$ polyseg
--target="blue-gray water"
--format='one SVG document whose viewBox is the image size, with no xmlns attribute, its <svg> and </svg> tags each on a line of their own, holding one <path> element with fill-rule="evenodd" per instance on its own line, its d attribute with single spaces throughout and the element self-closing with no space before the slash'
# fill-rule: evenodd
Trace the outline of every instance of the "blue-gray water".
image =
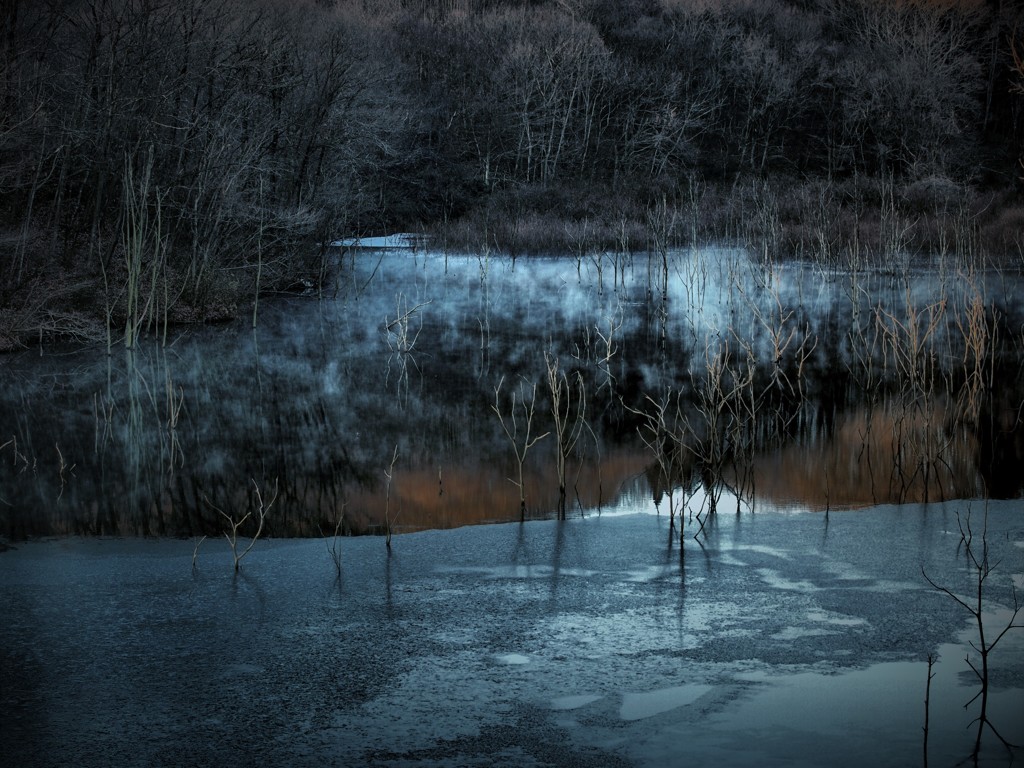
<svg viewBox="0 0 1024 768">
<path fill-rule="evenodd" d="M 204 540 L 192 571 L 193 541 L 76 538 L 26 543 L 0 555 L 0 763 L 12 766 L 338 765 L 343 766 L 703 766 L 901 766 L 921 764 L 927 653 L 939 653 L 931 690 L 930 766 L 953 766 L 971 753 L 976 706 L 962 707 L 979 688 L 963 661 L 976 634 L 965 611 L 924 582 L 922 568 L 938 583 L 968 596 L 972 588 L 955 512 L 966 520 L 968 504 L 885 507 L 829 515 L 766 513 L 718 516 L 702 545 L 687 540 L 682 564 L 677 543 L 670 545 L 666 517 L 643 513 L 420 532 L 395 538 L 390 558 L 379 537 L 342 540 L 340 579 L 323 540 L 259 541 L 235 576 L 225 540 Z M 1007 622 L 1012 582 L 1024 581 L 1024 520 L 1016 503 L 992 502 L 986 538 L 993 569 L 983 594 L 988 640 Z M 990 717 L 1007 739 L 1024 742 L 1024 630 L 1012 630 L 992 654 Z M 1010 765 L 1008 754 L 987 734 L 982 764 Z M 985 507 L 973 504 L 970 521 L 979 547 Z"/>
<path fill-rule="evenodd" d="M 520 517 L 514 450 L 492 406 L 524 423 L 523 397 L 537 390 L 533 436 L 549 435 L 532 448 L 523 465 L 527 513 L 549 518 L 558 507 L 554 430 L 546 363 L 555 361 L 569 388 L 562 413 L 581 429 L 568 455 L 567 508 L 578 510 L 608 504 L 640 478 L 654 498 L 674 489 L 735 490 L 752 503 L 817 510 L 894 502 L 990 497 L 1021 498 L 1024 445 L 1021 284 L 1015 272 L 983 272 L 950 257 L 894 272 L 855 267 L 832 271 L 809 264 L 762 265 L 733 248 L 673 253 L 664 274 L 656 257 L 595 254 L 582 261 L 382 252 L 346 256 L 324 296 L 262 301 L 256 330 L 248 317 L 210 328 L 177 329 L 127 350 L 42 348 L 0 359 L 0 535 L 219 535 L 225 523 L 221 510 L 238 518 L 253 507 L 255 489 L 280 495 L 266 529 L 275 536 L 311 536 L 327 530 L 381 532 L 389 515 L 400 531 Z M 665 445 L 666 433 L 679 441 L 671 466 L 660 466 L 650 446 Z M 664 424 L 651 423 L 662 407 Z"/>
<path fill-rule="evenodd" d="M 525 260 L 401 253 L 361 254 L 340 262 L 336 293 L 263 302 L 255 331 L 246 320 L 147 340 L 134 350 L 44 348 L 0 358 L 0 534 L 18 547 L 0 554 L 0 762 L 12 765 L 904 765 L 921 763 L 927 654 L 940 654 L 931 694 L 930 765 L 954 765 L 971 752 L 976 683 L 964 661 L 972 636 L 968 612 L 927 584 L 923 571 L 961 596 L 974 590 L 955 512 L 970 513 L 976 554 L 988 497 L 991 574 L 985 584 L 985 636 L 1004 626 L 1024 581 L 1022 320 L 1018 277 L 942 260 L 891 271 L 756 264 L 734 249 L 672 253 L 668 273 L 647 256 Z M 1008 739 L 1023 742 L 1024 630 L 1013 630 L 991 656 L 991 720 Z M 558 482 L 546 362 L 565 374 L 579 440 L 568 454 L 567 521 L 555 522 Z M 234 575 L 224 531 L 273 498 L 260 539 Z M 533 437 L 548 433 L 523 462 L 527 524 L 459 526 L 521 517 L 514 450 L 526 443 L 523 399 L 538 386 Z M 336 579 L 324 532 L 381 533 L 388 524 L 400 533 L 388 558 L 382 537 L 340 537 L 342 575 Z M 669 510 L 683 511 L 685 561 L 669 525 Z M 1005 766 L 1007 753 L 987 734 L 983 762 Z"/>
</svg>

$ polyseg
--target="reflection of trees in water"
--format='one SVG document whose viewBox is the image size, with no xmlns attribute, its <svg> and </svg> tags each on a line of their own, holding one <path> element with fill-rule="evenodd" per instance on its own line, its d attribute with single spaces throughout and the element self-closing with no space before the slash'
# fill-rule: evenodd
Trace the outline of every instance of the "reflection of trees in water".
<svg viewBox="0 0 1024 768">
<path fill-rule="evenodd" d="M 984 494 L 984 481 L 978 466 L 979 439 L 971 429 L 953 427 L 942 402 L 929 405 L 927 415 L 908 415 L 900 405 L 891 403 L 854 409 L 836 416 L 833 430 L 783 445 L 776 450 L 755 455 L 753 466 L 758 498 L 778 504 L 791 504 L 821 510 L 831 507 L 850 507 L 977 497 Z"/>
<path fill-rule="evenodd" d="M 508 480 L 515 473 L 514 461 L 479 463 L 470 459 L 441 468 L 428 464 L 396 469 L 391 504 L 402 508 L 398 530 L 443 529 L 473 524 L 520 520 L 519 488 Z M 574 487 L 569 490 L 570 505 L 567 516 L 596 510 L 608 499 L 607 488 L 619 489 L 643 472 L 646 457 L 638 450 L 620 450 L 606 456 L 600 467 L 590 463 L 582 467 L 568 466 Z M 557 471 L 553 456 L 540 458 L 524 478 L 527 498 L 531 499 L 527 518 L 553 518 L 557 516 L 560 503 Z M 383 489 L 356 488 L 347 495 L 346 519 L 354 532 L 383 533 L 385 499 Z"/>
<path fill-rule="evenodd" d="M 1019 368 L 1019 318 L 978 299 L 977 281 L 945 286 L 946 305 L 920 299 L 898 278 L 885 293 L 859 272 L 857 289 L 822 281 L 831 298 L 806 303 L 780 267 L 769 275 L 703 254 L 699 270 L 675 269 L 674 280 L 700 280 L 700 292 L 671 287 L 666 312 L 643 301 L 643 281 L 593 294 L 568 262 L 569 283 L 554 261 L 520 261 L 514 271 L 494 262 L 482 287 L 475 259 L 463 275 L 453 259 L 442 278 L 389 260 L 364 291 L 332 302 L 267 305 L 255 334 L 217 328 L 165 348 L 143 344 L 118 356 L 17 359 L 0 410 L 11 434 L 0 434 L 0 532 L 13 537 L 50 533 L 172 535 L 221 534 L 224 522 L 203 499 L 243 516 L 252 503 L 249 478 L 278 479 L 279 498 L 266 522 L 266 534 L 312 536 L 335 529 L 344 506 L 344 533 L 375 532 L 384 524 L 384 474 L 397 444 L 391 501 L 401 530 L 519 518 L 523 491 L 537 517 L 596 507 L 613 499 L 625 482 L 647 475 L 653 498 L 704 488 L 707 501 L 726 488 L 743 498 L 791 501 L 813 508 L 962 497 L 1019 495 L 1023 483 L 1017 468 L 1024 453 Z M 566 417 L 563 457 L 554 439 L 538 443 L 524 462 L 521 490 L 509 446 L 489 409 L 502 376 L 537 386 L 536 435 L 555 429 L 551 407 Z M 586 429 L 574 444 L 568 428 L 575 418 L 553 401 L 544 354 L 566 363 L 574 398 L 586 399 Z M 396 348 L 415 342 L 418 386 L 395 389 Z M 658 393 L 667 393 L 664 418 L 645 445 L 643 429 Z M 486 369 L 480 367 L 482 292 L 486 292 Z M 391 344 L 381 341 L 381 318 L 397 319 Z M 431 309 L 395 300 L 413 290 Z M 676 457 L 661 467 L 651 445 Z"/>
</svg>

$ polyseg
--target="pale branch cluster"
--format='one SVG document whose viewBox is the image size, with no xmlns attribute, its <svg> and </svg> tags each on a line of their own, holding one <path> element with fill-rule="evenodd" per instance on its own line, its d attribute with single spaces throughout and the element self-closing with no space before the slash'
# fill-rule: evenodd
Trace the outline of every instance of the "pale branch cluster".
<svg viewBox="0 0 1024 768">
<path fill-rule="evenodd" d="M 502 429 L 513 450 L 516 469 L 516 477 L 510 479 L 520 492 L 520 519 L 525 520 L 527 508 L 524 474 L 524 467 L 529 451 L 540 441 L 549 435 L 549 431 L 539 435 L 533 434 L 534 419 L 536 408 L 536 383 L 528 385 L 525 379 L 520 381 L 518 392 L 514 389 L 511 391 L 509 404 L 506 409 L 501 400 L 501 393 L 504 383 L 504 376 L 495 387 L 495 400 L 491 407 L 498 419 Z"/>
<path fill-rule="evenodd" d="M 560 363 L 556 355 L 549 351 L 545 351 L 546 374 L 549 395 L 551 399 L 551 413 L 554 429 L 556 468 L 559 486 L 558 517 L 563 520 L 566 516 L 566 466 L 569 456 L 575 451 L 586 428 L 586 386 L 581 372 L 575 371 L 571 377 L 560 367 Z"/>
<path fill-rule="evenodd" d="M 640 439 L 651 453 L 656 471 L 651 483 L 655 505 L 660 508 L 661 496 L 667 496 L 670 522 L 670 533 L 674 530 L 675 518 L 681 507 L 677 510 L 675 493 L 678 486 L 689 488 L 688 474 L 690 467 L 685 446 L 687 437 L 686 426 L 679 410 L 679 402 L 674 393 L 667 391 L 657 399 L 645 394 L 645 408 L 641 410 L 630 409 L 633 413 L 642 417 L 643 422 L 637 429 Z"/>
<path fill-rule="evenodd" d="M 228 529 L 223 533 L 232 551 L 234 571 L 239 571 L 241 561 L 252 550 L 263 531 L 267 515 L 277 500 L 279 491 L 278 483 L 276 478 L 272 490 L 265 499 L 263 491 L 255 479 L 251 479 L 253 488 L 251 498 L 243 515 L 230 514 L 213 504 L 208 498 L 204 496 L 204 501 L 227 521 Z M 240 531 L 249 519 L 255 516 L 256 529 L 249 538 L 249 544 L 239 551 L 240 544 L 239 540 Z M 193 561 L 195 565 L 195 555 L 202 540 L 196 544 Z"/>
<path fill-rule="evenodd" d="M 392 366 L 396 367 L 396 386 L 401 402 L 407 397 L 409 385 L 409 365 L 417 366 L 414 352 L 422 327 L 422 315 L 420 311 L 431 303 L 430 301 L 420 303 L 410 308 L 404 293 L 399 293 L 396 299 L 395 317 L 386 317 L 383 326 L 383 335 L 390 351 L 385 376 L 385 386 L 391 378 Z M 413 319 L 420 321 L 418 325 L 412 326 Z"/>
</svg>

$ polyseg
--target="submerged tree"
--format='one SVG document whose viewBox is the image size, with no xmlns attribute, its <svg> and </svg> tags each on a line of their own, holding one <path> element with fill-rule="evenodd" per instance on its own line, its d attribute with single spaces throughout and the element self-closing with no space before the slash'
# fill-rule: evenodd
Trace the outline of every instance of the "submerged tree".
<svg viewBox="0 0 1024 768">
<path fill-rule="evenodd" d="M 575 449 L 585 428 L 586 390 L 582 375 L 579 371 L 574 372 L 571 383 L 569 375 L 561 369 L 558 357 L 546 350 L 545 355 L 548 388 L 551 399 L 551 412 L 555 430 L 556 452 L 555 456 L 559 487 L 558 518 L 564 520 L 566 516 L 566 465 L 568 457 Z"/>
<path fill-rule="evenodd" d="M 976 626 L 978 635 L 977 642 L 971 641 L 970 645 L 978 655 L 977 665 L 969 656 L 965 660 L 976 676 L 981 686 L 977 694 L 966 703 L 965 708 L 980 699 L 980 706 L 978 715 L 973 722 L 977 724 L 976 736 L 972 756 L 976 764 L 980 752 L 984 733 L 987 728 L 1009 749 L 1015 747 L 1002 736 L 989 718 L 988 703 L 990 688 L 990 676 L 989 657 L 1000 641 L 1013 629 L 1024 629 L 1024 623 L 1018 621 L 1018 615 L 1023 607 L 1018 600 L 1015 588 L 1011 585 L 1013 609 L 1008 621 L 992 640 L 987 637 L 984 616 L 986 583 L 998 564 L 990 562 L 987 537 L 987 515 L 981 536 L 981 553 L 976 550 L 969 512 L 965 523 L 957 513 L 961 534 L 961 540 L 972 575 L 973 595 L 960 596 L 947 587 L 939 585 L 922 569 L 923 576 L 930 585 L 953 600 L 970 614 Z"/>
<path fill-rule="evenodd" d="M 267 498 L 254 478 L 251 480 L 253 487 L 251 503 L 248 510 L 241 517 L 225 512 L 207 499 L 205 501 L 227 521 L 230 530 L 223 532 L 232 552 L 234 572 L 239 572 L 242 559 L 252 550 L 263 531 L 266 517 L 278 498 L 279 488 L 276 477 L 272 491 Z M 257 527 L 248 544 L 243 550 L 239 551 L 239 531 L 255 512 Z M 194 554 L 193 561 L 194 566 L 195 560 Z"/>
<path fill-rule="evenodd" d="M 541 440 L 548 436 L 548 432 L 538 435 L 532 435 L 533 424 L 536 402 L 536 384 L 531 384 L 529 399 L 526 394 L 526 380 L 521 380 L 518 392 L 512 391 L 507 412 L 503 409 L 500 396 L 504 381 L 504 376 L 495 388 L 495 401 L 491 408 L 498 418 L 503 431 L 512 447 L 516 461 L 517 476 L 512 481 L 520 492 L 520 519 L 524 522 L 527 511 L 524 475 L 524 465 L 529 451 Z"/>
</svg>

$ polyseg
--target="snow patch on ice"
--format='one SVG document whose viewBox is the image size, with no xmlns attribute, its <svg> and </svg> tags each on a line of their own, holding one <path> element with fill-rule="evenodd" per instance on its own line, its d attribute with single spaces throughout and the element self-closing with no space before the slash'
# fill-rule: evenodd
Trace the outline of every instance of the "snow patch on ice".
<svg viewBox="0 0 1024 768">
<path fill-rule="evenodd" d="M 816 592 L 821 589 L 807 580 L 799 580 L 799 581 L 787 579 L 776 571 L 772 569 L 761 568 L 756 571 L 769 586 L 779 589 L 791 591 L 806 592 Z"/>
<path fill-rule="evenodd" d="M 764 545 L 748 544 L 733 544 L 726 547 L 734 552 L 749 551 L 774 557 L 785 560 L 791 560 L 790 554 L 783 550 Z"/>
<path fill-rule="evenodd" d="M 561 711 L 578 709 L 600 700 L 603 696 L 591 694 L 582 694 L 559 697 L 552 700 L 551 705 L 551 709 Z"/>
<path fill-rule="evenodd" d="M 530 658 L 524 655 L 515 653 L 509 653 L 496 656 L 495 659 L 498 663 L 506 665 L 525 665 L 530 663 Z"/>
<path fill-rule="evenodd" d="M 815 622 L 825 623 L 838 626 L 858 626 L 867 624 L 866 620 L 862 618 L 834 615 L 821 611 L 812 611 L 807 613 L 808 620 Z"/>
<path fill-rule="evenodd" d="M 795 627 L 789 626 L 770 636 L 774 639 L 783 641 L 792 640 L 808 637 L 828 636 L 838 634 L 834 630 L 830 630 L 822 628 L 804 627 Z"/>
<path fill-rule="evenodd" d="M 641 693 L 629 693 L 623 694 L 620 715 L 621 719 L 628 721 L 643 719 L 691 704 L 705 694 L 714 688 L 709 685 L 683 685 Z"/>
</svg>

